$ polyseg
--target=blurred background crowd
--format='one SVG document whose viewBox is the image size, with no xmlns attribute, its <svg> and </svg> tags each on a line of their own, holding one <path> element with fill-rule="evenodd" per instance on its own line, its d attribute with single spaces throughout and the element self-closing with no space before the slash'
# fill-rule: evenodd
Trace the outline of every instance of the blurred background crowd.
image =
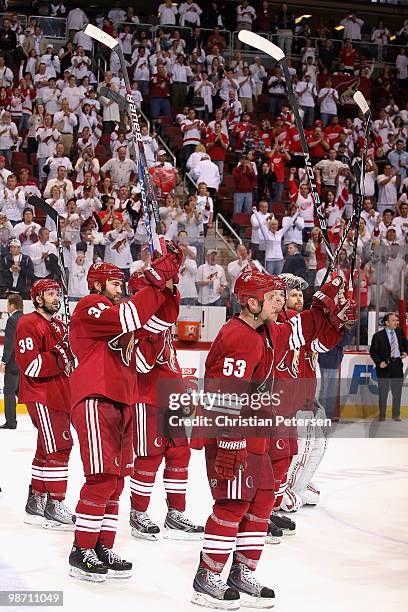
<svg viewBox="0 0 408 612">
<path fill-rule="evenodd" d="M 0 290 L 3 297 L 16 292 L 26 299 L 33 279 L 59 276 L 54 222 L 27 202 L 31 194 L 45 198 L 60 214 L 70 297 L 75 300 L 87 294 L 86 271 L 92 262 L 103 260 L 119 265 L 127 275 L 148 265 L 150 260 L 130 127 L 125 107 L 100 92 L 103 87 L 123 96 L 126 90 L 116 54 L 93 43 L 83 30 L 90 21 L 117 39 L 124 52 L 140 117 L 147 161 L 160 208 L 161 230 L 169 239 L 178 241 L 185 255 L 179 284 L 183 304 L 224 305 L 230 313 L 238 310 L 232 294 L 235 278 L 244 267 L 255 266 L 272 274 L 291 272 L 308 280 L 307 300 L 325 276 L 327 260 L 305 172 L 302 151 L 281 67 L 240 43 L 236 32 L 250 28 L 278 44 L 287 56 L 333 250 L 337 247 L 356 203 L 355 190 L 363 144 L 363 121 L 351 97 L 359 88 L 369 101 L 375 118 L 369 136 L 363 212 L 359 227 L 350 232 L 339 255 L 339 273 L 347 280 L 355 230 L 358 234 L 358 258 L 355 282 L 361 315 L 360 343 L 367 344 L 367 318 L 369 309 L 395 310 L 401 296 L 407 298 L 408 166 L 408 8 L 404 2 L 376 3 L 381 12 L 354 12 L 355 3 L 343 2 L 329 14 L 302 15 L 297 5 L 273 2 L 208 2 L 188 0 L 179 4 L 168 0 L 141 8 L 122 2 L 97 14 L 64 2 L 36 3 L 38 15 L 33 16 L 33 4 L 13 13 L 8 6 L 0 16 Z"/>
</svg>

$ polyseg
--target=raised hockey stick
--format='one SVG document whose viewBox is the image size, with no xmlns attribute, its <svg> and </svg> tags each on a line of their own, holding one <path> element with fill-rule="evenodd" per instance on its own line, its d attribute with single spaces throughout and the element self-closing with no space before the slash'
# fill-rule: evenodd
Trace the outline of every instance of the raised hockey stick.
<svg viewBox="0 0 408 612">
<path fill-rule="evenodd" d="M 335 259 L 331 247 L 328 235 L 327 223 L 321 207 L 320 197 L 318 193 L 310 155 L 295 95 L 293 89 L 290 75 L 285 54 L 280 48 L 270 41 L 252 31 L 242 30 L 237 34 L 240 41 L 268 55 L 281 64 L 283 70 L 287 88 L 288 96 L 294 115 L 296 125 L 299 135 L 305 162 L 305 166 L 309 181 L 311 190 L 311 195 L 314 205 L 320 228 L 322 232 L 323 240 L 329 261 L 329 267 L 330 271 L 334 271 L 335 267 Z"/>
<path fill-rule="evenodd" d="M 57 211 L 49 204 L 41 198 L 37 196 L 30 196 L 27 203 L 34 207 L 38 207 L 44 210 L 49 217 L 55 222 L 57 235 L 58 251 L 58 259 L 61 272 L 61 278 L 63 298 L 64 316 L 66 325 L 69 326 L 70 322 L 70 315 L 68 293 L 68 286 L 64 263 L 64 256 L 61 230 L 60 227 L 60 219 Z"/>
<path fill-rule="evenodd" d="M 356 207 L 355 214 L 355 228 L 354 241 L 350 267 L 349 288 L 349 297 L 352 298 L 354 279 L 354 272 L 356 263 L 359 232 L 359 228 L 365 192 L 365 167 L 368 149 L 368 135 L 370 128 L 372 118 L 371 111 L 364 96 L 360 91 L 356 91 L 353 97 L 355 102 L 363 113 L 365 119 L 364 134 L 364 149 L 361 158 L 361 160 Z"/>
<path fill-rule="evenodd" d="M 360 91 L 356 91 L 353 97 L 355 102 L 363 113 L 365 118 L 364 135 L 364 152 L 362 156 L 359 173 L 357 201 L 355 209 L 346 226 L 341 239 L 334 254 L 336 262 L 349 233 L 354 223 L 356 233 L 354 238 L 354 242 L 352 256 L 352 268 L 349 281 L 349 291 L 352 291 L 352 276 L 353 278 L 357 252 L 358 234 L 358 228 L 362 210 L 362 205 L 365 192 L 365 167 L 368 145 L 368 135 L 370 128 L 372 118 L 370 109 L 364 96 Z M 321 284 L 325 283 L 330 273 L 328 268 Z"/>
<path fill-rule="evenodd" d="M 84 32 L 92 38 L 116 52 L 119 59 L 127 93 L 126 98 L 128 105 L 128 110 L 132 128 L 133 138 L 136 157 L 136 162 L 138 166 L 138 175 L 141 191 L 142 203 L 146 219 L 146 227 L 148 235 L 149 249 L 151 254 L 153 254 L 154 248 L 152 230 L 150 220 L 150 212 L 146 192 L 145 184 L 147 184 L 147 191 L 149 192 L 154 219 L 162 253 L 165 254 L 167 250 L 164 238 L 160 231 L 160 220 L 158 206 L 154 190 L 154 187 L 149 174 L 138 117 L 136 104 L 131 92 L 131 88 L 124 55 L 118 40 L 91 24 L 87 24 Z"/>
</svg>

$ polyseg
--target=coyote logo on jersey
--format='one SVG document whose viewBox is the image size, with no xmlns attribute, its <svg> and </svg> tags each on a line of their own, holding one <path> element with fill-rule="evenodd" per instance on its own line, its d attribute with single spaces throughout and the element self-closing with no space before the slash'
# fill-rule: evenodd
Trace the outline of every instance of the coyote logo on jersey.
<svg viewBox="0 0 408 612">
<path fill-rule="evenodd" d="M 180 372 L 177 366 L 176 355 L 174 348 L 170 329 L 167 329 L 163 335 L 163 347 L 157 358 L 157 363 L 163 364 L 167 364 L 168 368 L 176 373 Z"/>
<path fill-rule="evenodd" d="M 287 371 L 292 378 L 297 378 L 299 373 L 299 357 L 300 353 L 299 349 L 295 349 L 292 351 L 286 351 L 284 356 L 277 366 L 277 370 L 282 372 Z"/>
<path fill-rule="evenodd" d="M 121 352 L 121 358 L 123 362 L 126 366 L 130 365 L 131 358 L 135 341 L 133 332 L 127 332 L 129 333 L 122 334 L 114 338 L 107 343 L 112 350 Z"/>
</svg>

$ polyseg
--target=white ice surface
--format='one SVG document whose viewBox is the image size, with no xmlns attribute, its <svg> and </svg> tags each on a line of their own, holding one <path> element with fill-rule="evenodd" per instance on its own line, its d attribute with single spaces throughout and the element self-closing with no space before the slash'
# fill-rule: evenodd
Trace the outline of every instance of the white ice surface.
<svg viewBox="0 0 408 612">
<path fill-rule="evenodd" d="M 408 459 L 406 439 L 360 439 L 332 439 L 316 480 L 322 491 L 321 505 L 316 508 L 304 508 L 293 516 L 297 523 L 297 534 L 276 546 L 267 545 L 258 569 L 258 576 L 265 584 L 274 588 L 277 596 L 276 612 L 399 612 L 408 611 Z M 0 538 L 0 590 L 24 589 L 62 590 L 64 594 L 64 611 L 91 612 L 134 610 L 138 612 L 179 612 L 200 610 L 189 603 L 201 543 L 163 540 L 151 542 L 132 539 L 128 523 L 129 503 L 129 482 L 121 498 L 119 529 L 115 547 L 122 556 L 134 563 L 134 576 L 130 579 L 94 584 L 77 581 L 68 576 L 68 558 L 73 534 L 55 533 L 23 524 L 24 508 L 30 476 L 30 465 L 35 445 L 35 432 L 27 417 L 20 416 L 17 431 L 0 431 Z M 193 450 L 188 487 L 188 513 L 195 521 L 204 523 L 211 509 L 211 498 L 206 478 L 203 454 Z M 70 459 L 67 503 L 74 510 L 83 477 L 77 445 Z M 165 513 L 164 491 L 160 471 L 149 511 L 152 518 L 162 526 Z"/>
</svg>

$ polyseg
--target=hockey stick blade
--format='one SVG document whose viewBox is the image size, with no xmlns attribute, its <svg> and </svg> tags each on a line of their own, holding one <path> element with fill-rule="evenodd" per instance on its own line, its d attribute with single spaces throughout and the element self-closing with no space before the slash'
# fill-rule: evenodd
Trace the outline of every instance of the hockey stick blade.
<svg viewBox="0 0 408 612">
<path fill-rule="evenodd" d="M 363 113 L 365 115 L 367 115 L 370 111 L 370 109 L 366 100 L 364 96 L 361 91 L 358 90 L 354 93 L 353 98 L 354 100 L 357 105 Z"/>
<path fill-rule="evenodd" d="M 119 44 L 119 42 L 111 36 L 105 32 L 95 26 L 91 24 L 88 24 L 83 32 L 92 38 L 114 50 Z"/>
<path fill-rule="evenodd" d="M 114 91 L 107 87 L 102 86 L 99 91 L 100 96 L 106 97 L 114 102 L 118 105 L 121 110 L 127 110 L 128 106 L 127 100 L 119 93 Z"/>
<path fill-rule="evenodd" d="M 49 204 L 43 199 L 36 196 L 30 196 L 27 203 L 34 207 L 38 207 L 44 210 L 51 219 L 56 223 L 58 218 L 58 212 Z"/>
<path fill-rule="evenodd" d="M 270 56 L 278 62 L 285 58 L 284 52 L 276 45 L 270 41 L 259 35 L 251 31 L 247 30 L 241 30 L 238 34 L 239 40 L 243 43 L 253 47 L 262 52 Z"/>
</svg>

